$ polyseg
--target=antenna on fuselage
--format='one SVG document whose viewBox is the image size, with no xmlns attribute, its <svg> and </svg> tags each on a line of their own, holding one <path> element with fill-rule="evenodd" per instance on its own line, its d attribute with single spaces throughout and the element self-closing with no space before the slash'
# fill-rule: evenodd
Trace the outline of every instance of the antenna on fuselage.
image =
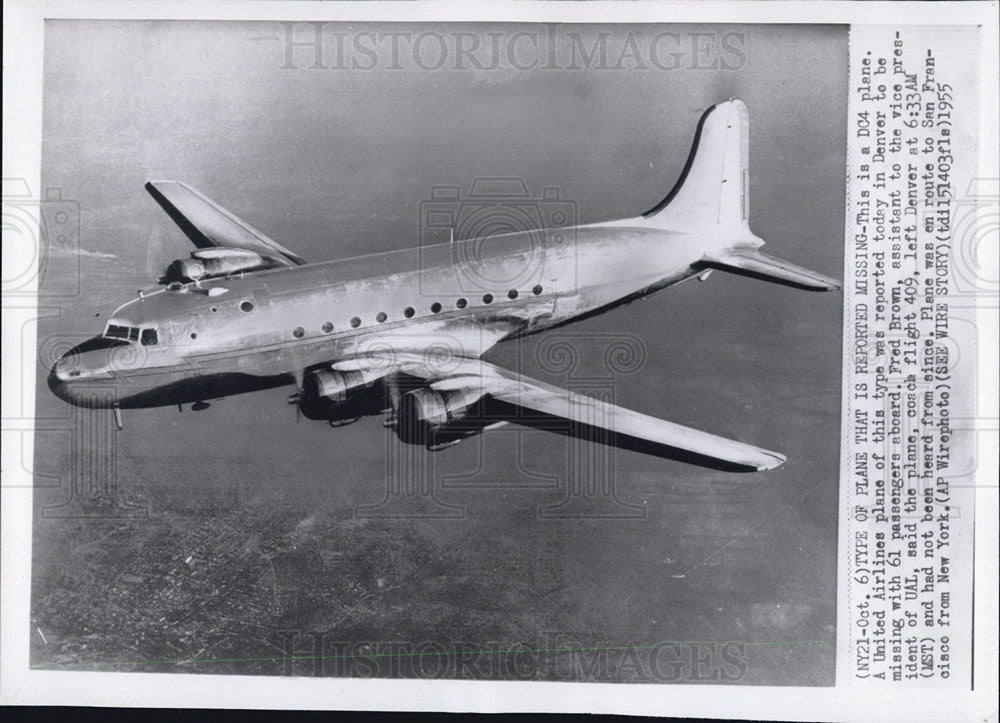
<svg viewBox="0 0 1000 723">
<path fill-rule="evenodd" d="M 449 227 L 449 243 L 452 244 L 454 243 L 454 227 Z"/>
</svg>

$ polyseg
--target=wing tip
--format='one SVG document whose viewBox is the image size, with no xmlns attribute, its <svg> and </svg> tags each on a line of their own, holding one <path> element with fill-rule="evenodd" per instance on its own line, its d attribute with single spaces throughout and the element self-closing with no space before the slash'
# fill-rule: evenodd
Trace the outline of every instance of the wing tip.
<svg viewBox="0 0 1000 723">
<path fill-rule="evenodd" d="M 779 453 L 766 450 L 760 450 L 761 456 L 756 465 L 757 471 L 765 471 L 773 469 L 781 465 L 787 461 L 787 457 Z"/>
</svg>

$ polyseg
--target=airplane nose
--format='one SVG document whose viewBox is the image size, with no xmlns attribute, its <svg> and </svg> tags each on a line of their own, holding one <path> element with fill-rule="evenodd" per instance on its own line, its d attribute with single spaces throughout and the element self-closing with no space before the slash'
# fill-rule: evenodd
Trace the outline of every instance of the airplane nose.
<svg viewBox="0 0 1000 723">
<path fill-rule="evenodd" d="M 108 350 L 102 337 L 86 341 L 67 352 L 51 367 L 47 381 L 52 393 L 66 402 L 77 406 L 94 408 L 112 406 L 115 402 L 116 382 L 113 376 L 108 370 Z"/>
<path fill-rule="evenodd" d="M 47 382 L 50 389 L 56 396 L 65 401 L 70 401 L 66 390 L 67 385 L 60 367 L 63 363 L 62 358 L 52 366 L 49 372 Z"/>
<path fill-rule="evenodd" d="M 89 398 L 84 389 L 80 389 L 81 383 L 87 386 L 95 386 L 96 380 L 87 379 L 87 375 L 81 374 L 81 360 L 71 351 L 62 357 L 52 366 L 47 379 L 48 385 L 53 394 L 68 403 L 79 406 L 95 406 L 94 400 Z"/>
</svg>

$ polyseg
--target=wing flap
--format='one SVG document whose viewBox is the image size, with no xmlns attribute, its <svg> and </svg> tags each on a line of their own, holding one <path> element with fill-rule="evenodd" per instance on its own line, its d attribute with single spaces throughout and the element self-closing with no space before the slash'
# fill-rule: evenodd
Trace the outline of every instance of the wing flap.
<svg viewBox="0 0 1000 723">
<path fill-rule="evenodd" d="M 303 259 L 282 246 L 183 182 L 175 181 L 150 181 L 144 187 L 197 248 L 223 247 L 248 250 L 286 265 L 297 265 L 305 263 Z"/>
</svg>

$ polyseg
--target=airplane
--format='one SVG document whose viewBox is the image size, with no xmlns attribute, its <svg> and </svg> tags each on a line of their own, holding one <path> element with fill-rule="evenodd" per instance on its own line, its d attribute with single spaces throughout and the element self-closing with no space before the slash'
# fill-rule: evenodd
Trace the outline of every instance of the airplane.
<svg viewBox="0 0 1000 723">
<path fill-rule="evenodd" d="M 302 415 L 338 426 L 379 413 L 401 441 L 440 450 L 481 432 L 512 422 L 592 439 L 607 444 L 723 470 L 749 472 L 773 469 L 787 460 L 784 455 L 628 409 L 521 375 L 482 360 L 483 354 L 499 343 L 590 317 L 718 269 L 813 291 L 838 290 L 839 281 L 760 252 L 763 240 L 750 231 L 748 187 L 749 122 L 745 103 L 734 99 L 712 106 L 702 115 L 686 167 L 670 194 L 649 211 L 634 217 L 561 229 L 560 243 L 549 243 L 550 234 L 533 230 L 462 240 L 311 264 L 180 181 L 149 181 L 145 188 L 196 247 L 189 257 L 173 261 L 157 284 L 113 311 L 102 333 L 73 348 L 53 365 L 47 383 L 57 396 L 75 406 L 112 408 L 117 428 L 122 429 L 121 409 L 208 404 L 205 400 L 293 384 L 290 401 Z"/>
</svg>

